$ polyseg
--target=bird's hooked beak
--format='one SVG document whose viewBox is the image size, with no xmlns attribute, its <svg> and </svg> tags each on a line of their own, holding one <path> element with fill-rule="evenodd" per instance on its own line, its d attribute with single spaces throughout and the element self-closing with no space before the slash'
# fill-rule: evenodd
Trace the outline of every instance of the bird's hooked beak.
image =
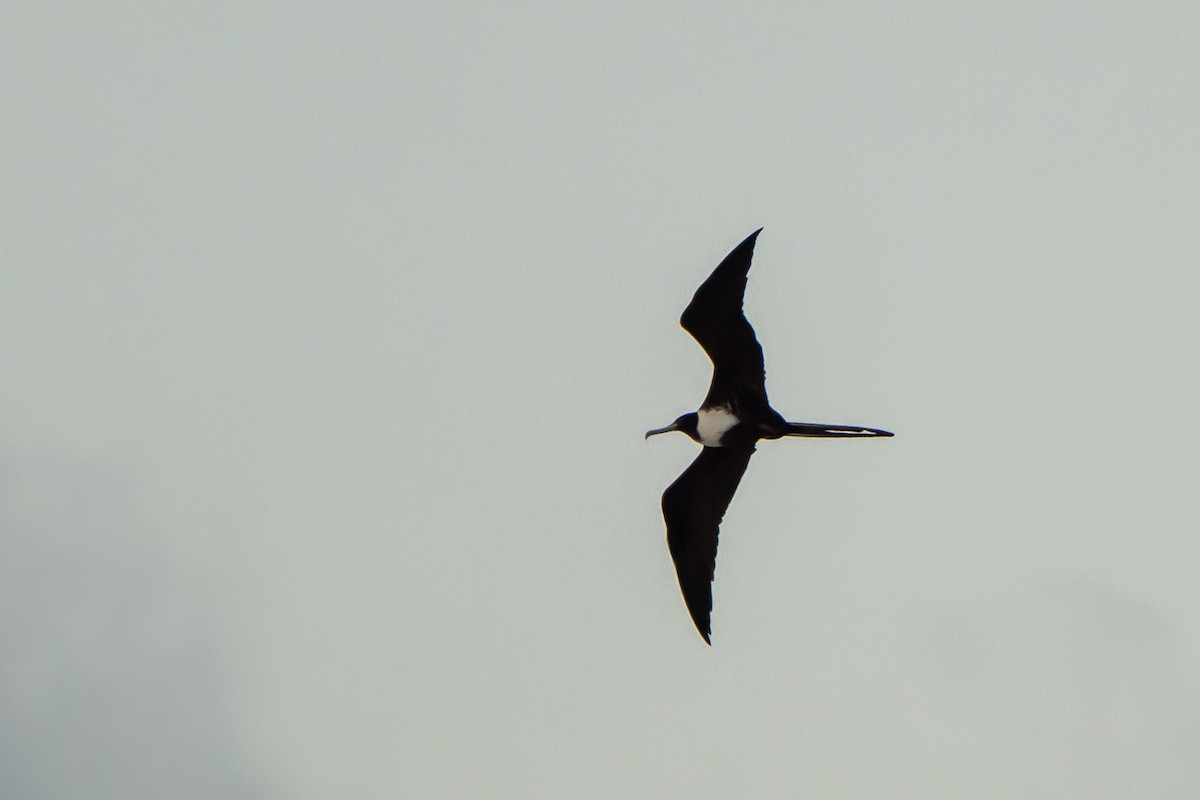
<svg viewBox="0 0 1200 800">
<path fill-rule="evenodd" d="M 667 426 L 660 428 L 650 430 L 646 432 L 644 439 L 650 438 L 651 436 L 681 430 L 677 421 Z"/>
</svg>

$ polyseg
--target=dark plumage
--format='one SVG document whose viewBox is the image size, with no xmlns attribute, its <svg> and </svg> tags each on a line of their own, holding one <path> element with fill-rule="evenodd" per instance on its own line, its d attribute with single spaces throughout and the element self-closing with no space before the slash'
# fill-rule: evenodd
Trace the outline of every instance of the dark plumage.
<svg viewBox="0 0 1200 800">
<path fill-rule="evenodd" d="M 700 634 L 710 644 L 712 595 L 719 526 L 759 440 L 793 436 L 830 438 L 892 436 L 891 432 L 865 427 L 789 422 L 768 405 L 763 354 L 752 327 L 743 314 L 743 299 L 758 229 L 732 250 L 697 290 L 679 322 L 708 353 L 714 368 L 709 390 L 698 412 L 684 414 L 667 427 L 648 431 L 646 436 L 679 430 L 704 446 L 698 457 L 662 495 L 662 508 L 667 530 L 667 540 L 687 608 Z"/>
</svg>

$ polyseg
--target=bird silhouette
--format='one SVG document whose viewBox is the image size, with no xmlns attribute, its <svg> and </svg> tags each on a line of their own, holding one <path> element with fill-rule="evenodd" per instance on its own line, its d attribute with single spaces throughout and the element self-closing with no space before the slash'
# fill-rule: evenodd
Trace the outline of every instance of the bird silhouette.
<svg viewBox="0 0 1200 800">
<path fill-rule="evenodd" d="M 735 247 L 700 286 L 680 318 L 680 325 L 698 341 L 713 363 L 713 373 L 708 392 L 698 411 L 683 414 L 668 426 L 648 431 L 646 437 L 678 430 L 704 446 L 694 461 L 663 493 L 661 504 L 667 531 L 667 541 L 686 606 L 702 638 L 711 645 L 712 582 L 714 578 L 719 526 L 760 439 L 788 437 L 851 438 L 892 437 L 892 432 L 867 427 L 787 421 L 771 407 L 767 398 L 763 352 L 754 331 L 743 312 L 743 299 L 754 248 L 761 227 Z"/>
</svg>

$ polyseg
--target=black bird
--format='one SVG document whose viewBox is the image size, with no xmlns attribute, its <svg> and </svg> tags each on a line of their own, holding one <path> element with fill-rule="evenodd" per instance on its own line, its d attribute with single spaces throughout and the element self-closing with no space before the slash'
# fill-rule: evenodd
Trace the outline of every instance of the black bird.
<svg viewBox="0 0 1200 800">
<path fill-rule="evenodd" d="M 661 504 L 667 530 L 667 541 L 686 605 L 700 634 L 710 645 L 711 586 L 714 576 L 719 526 L 759 440 L 786 437 L 891 437 L 892 432 L 856 426 L 789 422 L 769 406 L 766 390 L 763 353 L 753 330 L 742 311 L 743 299 L 758 229 L 734 248 L 699 288 L 680 318 L 680 325 L 698 341 L 713 362 L 714 369 L 709 390 L 698 412 L 684 414 L 665 427 L 648 431 L 645 437 L 678 430 L 704 446 L 700 454 L 663 494 Z"/>
</svg>

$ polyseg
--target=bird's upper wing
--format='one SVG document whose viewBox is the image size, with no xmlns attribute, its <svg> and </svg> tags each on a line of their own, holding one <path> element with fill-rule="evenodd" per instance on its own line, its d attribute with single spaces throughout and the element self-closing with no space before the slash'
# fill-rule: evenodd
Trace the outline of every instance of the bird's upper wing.
<svg viewBox="0 0 1200 800">
<path fill-rule="evenodd" d="M 715 366 L 704 408 L 729 402 L 735 396 L 749 396 L 766 402 L 764 358 L 762 350 L 752 327 L 743 314 L 743 299 L 756 238 L 760 229 L 749 236 L 729 253 L 697 290 L 680 319 L 681 326 L 693 336 L 708 354 Z"/>
<path fill-rule="evenodd" d="M 710 619 L 712 604 L 711 584 L 714 576 L 719 526 L 755 449 L 751 444 L 731 447 L 703 447 L 699 456 L 662 495 L 662 508 L 667 530 L 668 544 L 684 599 L 694 623 L 706 642 L 710 642 Z"/>
</svg>

